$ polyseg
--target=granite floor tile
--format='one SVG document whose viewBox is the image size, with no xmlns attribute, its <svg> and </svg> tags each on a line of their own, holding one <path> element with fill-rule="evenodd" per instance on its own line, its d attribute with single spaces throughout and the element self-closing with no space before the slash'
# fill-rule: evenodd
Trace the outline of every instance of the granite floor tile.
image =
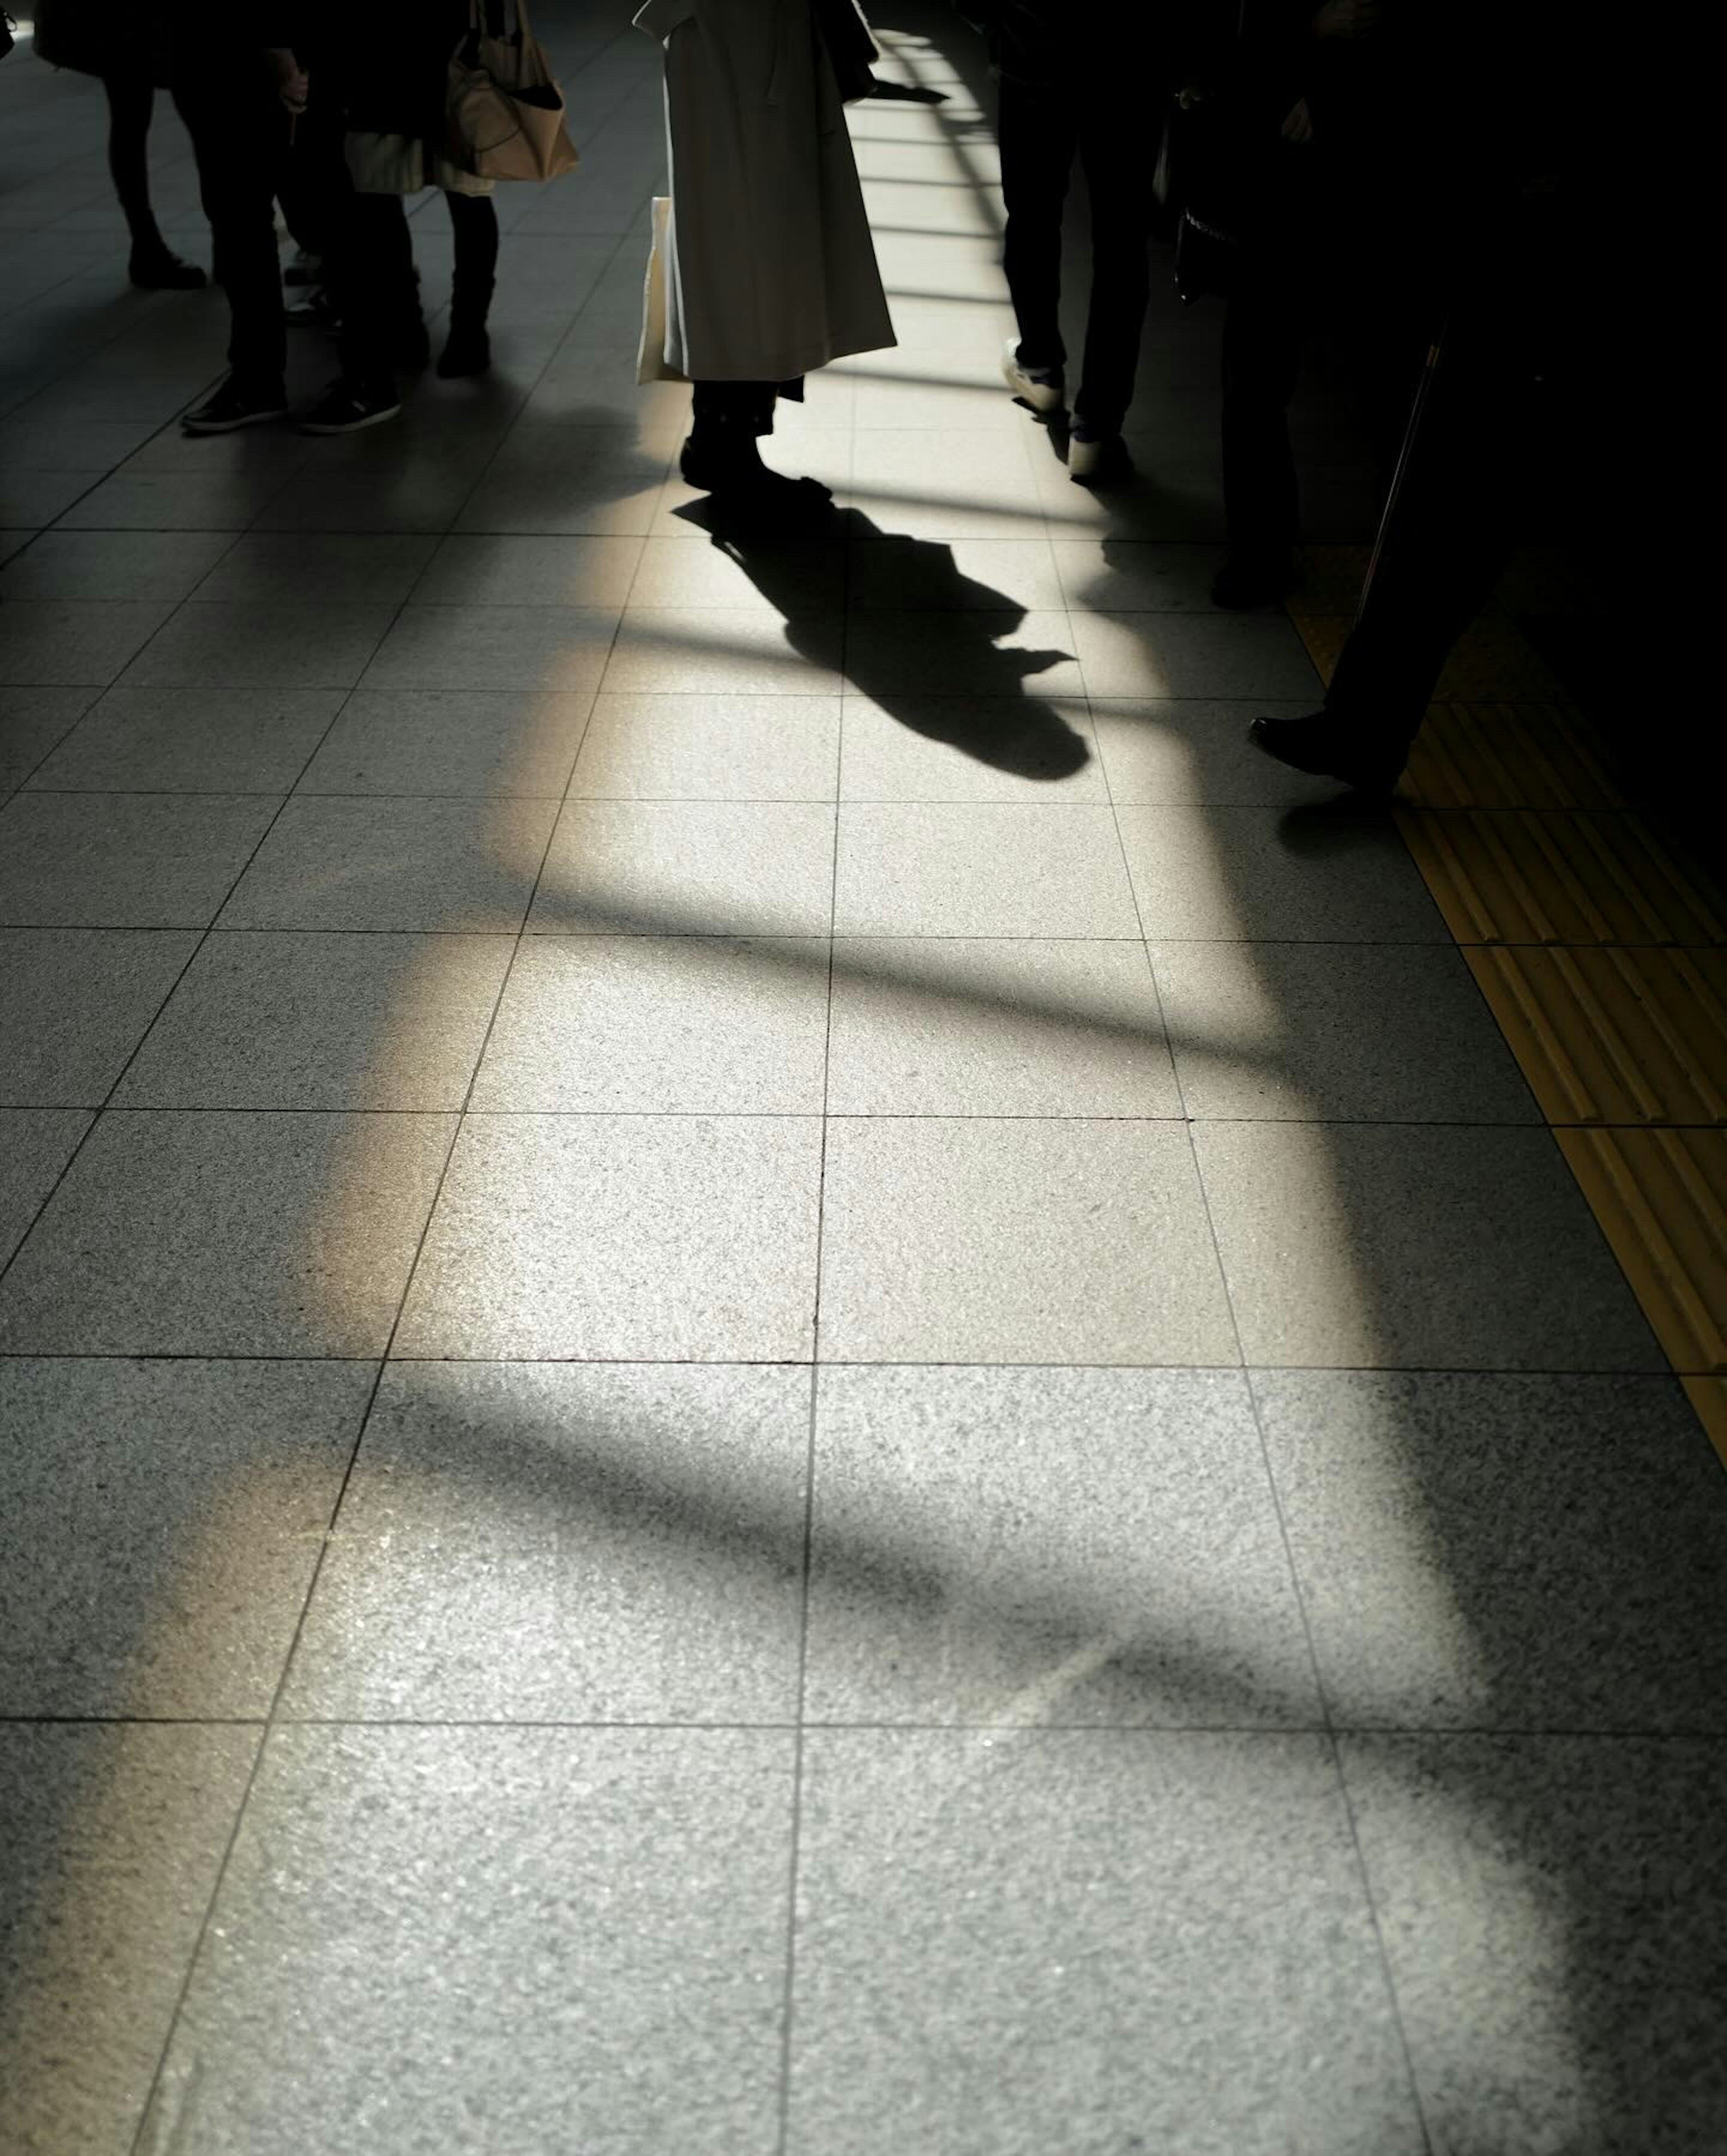
<svg viewBox="0 0 1727 2156">
<path fill-rule="evenodd" d="M 257 932 L 210 935 L 149 1034 L 116 1096 L 116 1106 L 132 1108 L 455 1111 L 462 1107 L 513 949 L 510 937 Z"/>
<path fill-rule="evenodd" d="M 829 1126 L 825 1187 L 820 1342 L 824 1360 L 1031 1363 L 1230 1364 L 1240 1359 L 1186 1132 L 1180 1122 L 838 1120 Z"/>
<path fill-rule="evenodd" d="M 0 708 L 0 802 L 27 778 L 102 692 L 97 685 L 9 688 Z"/>
<path fill-rule="evenodd" d="M 0 920 L 18 925 L 131 927 L 203 927 L 208 923 L 267 829 L 279 803 L 271 797 L 32 793 L 16 794 L 0 813 Z"/>
<path fill-rule="evenodd" d="M 871 428 L 864 436 L 846 501 L 871 518 L 885 537 L 933 541 L 1038 539 L 1045 536 L 1042 509 L 1031 465 L 1015 434 L 994 428 L 963 433 Z"/>
<path fill-rule="evenodd" d="M 27 1107 L 100 1105 L 198 945 L 194 932 L 0 929 L 0 1009 L 7 1016 L 0 1038 L 0 1105 Z"/>
<path fill-rule="evenodd" d="M 638 442 L 634 426 L 541 424 L 532 418 L 515 429 L 493 464 L 463 502 L 455 524 L 460 532 L 571 535 L 645 535 L 654 518 L 670 465 L 670 445 L 661 451 Z"/>
<path fill-rule="evenodd" d="M 644 544 L 640 539 L 623 536 L 501 536 L 465 534 L 445 538 L 414 593 L 417 603 L 460 606 L 501 605 L 545 605 L 613 610 L 621 609 L 630 593 Z"/>
<path fill-rule="evenodd" d="M 913 2147 L 955 2156 L 1108 2156 L 1135 2146 L 1194 2156 L 1418 2156 L 1424 2142 L 1328 1743 L 1318 1737 L 1117 1731 L 1012 1732 L 815 1731 L 804 1741 L 789 2149 L 804 2156 L 883 2156 Z"/>
<path fill-rule="evenodd" d="M 624 799 L 827 800 L 835 798 L 840 732 L 840 696 L 602 695 L 597 699 L 569 789 L 573 797 Z"/>
<path fill-rule="evenodd" d="M 815 1722 L 1150 1726 L 1318 1727 L 1324 1717 L 1245 1378 L 1235 1371 L 825 1369 L 819 1380 L 805 1713 Z"/>
<path fill-rule="evenodd" d="M 522 923 L 557 813 L 555 802 L 538 799 L 352 798 L 299 795 L 290 799 L 220 916 L 223 928 L 424 931 L 480 934 L 516 932 Z"/>
<path fill-rule="evenodd" d="M 127 673 L 127 682 L 167 688 L 351 688 L 357 683 L 390 624 L 393 608 L 388 603 L 275 599 L 213 602 L 182 606 L 141 651 Z"/>
<path fill-rule="evenodd" d="M 204 471 L 120 470 L 92 485 L 90 475 L 76 475 L 75 491 L 69 491 L 59 513 L 61 528 L 69 530 L 164 531 L 244 531 L 286 483 L 280 470 L 248 470 L 229 468 Z"/>
<path fill-rule="evenodd" d="M 1717 1616 L 1727 1585 L 1727 1485 L 1679 1388 L 1668 1378 L 1270 1371 L 1255 1375 L 1266 1440 L 1333 1717 L 1344 1727 L 1601 1730 L 1727 1735 L 1727 1653 Z"/>
<path fill-rule="evenodd" d="M 1457 1369 L 1659 1370 L 1663 1359 L 1550 1134 L 1544 1129 L 1360 1124 L 1200 1123 L 1194 1135 L 1216 1231 L 1249 1364 Z"/>
<path fill-rule="evenodd" d="M 1200 1118 L 1533 1123 L 1540 1120 L 1533 1099 L 1460 953 L 1440 946 L 1153 942 L 1149 947 L 1188 1112 Z"/>
<path fill-rule="evenodd" d="M 250 1774 L 260 1732 L 245 1727 L 0 1723 L 0 1810 L 8 1860 L 0 1870 L 0 1978 L 9 2006 L 0 2028 L 0 2067 L 7 2092 L 7 2139 L 19 2152 L 78 2151 L 78 2156 L 131 2156 L 157 2065 Z"/>
<path fill-rule="evenodd" d="M 1064 600 L 1048 538 L 1041 533 L 1028 538 L 925 542 L 901 537 L 860 538 L 850 552 L 849 604 L 854 612 L 887 609 L 897 613 L 958 610 L 1054 612 L 1062 608 Z"/>
<path fill-rule="evenodd" d="M 1254 748 L 1248 737 L 1249 723 L 1257 715 L 1295 717 L 1313 708 L 1313 700 L 1198 698 L 1091 699 L 1090 713 L 1112 797 L 1119 806 L 1201 803 L 1218 805 L 1268 804 L 1283 808 L 1335 798 L 1335 784 L 1293 772 Z"/>
<path fill-rule="evenodd" d="M 284 1712 L 316 1718 L 787 1722 L 796 1714 L 810 1381 L 805 1369 L 396 1363 L 387 1371 L 296 1657 Z"/>
<path fill-rule="evenodd" d="M 841 810 L 835 909 L 835 933 L 851 936 L 1138 937 L 1140 931 L 1113 814 L 1105 805 L 1067 803 L 944 804 L 849 803 Z"/>
<path fill-rule="evenodd" d="M 404 608 L 394 621 L 366 674 L 366 687 L 583 691 L 599 686 L 619 624 L 617 608 L 549 605 L 415 605 Z"/>
<path fill-rule="evenodd" d="M 814 1316 L 821 1126 L 815 1117 L 552 1116 L 470 1116 L 465 1123 L 403 1314 L 395 1352 L 408 1357 L 521 1357 L 597 1360 L 784 1361 L 809 1358 Z"/>
<path fill-rule="evenodd" d="M 114 680 L 169 617 L 172 604 L 159 599 L 113 600 L 8 598 L 0 619 L 0 686 L 104 685 Z"/>
<path fill-rule="evenodd" d="M 145 2130 L 145 2144 L 203 2156 L 244 2147 L 250 2156 L 284 2156 L 342 2145 L 358 2120 L 374 2156 L 501 2148 L 533 2156 L 578 2146 L 587 2156 L 638 2156 L 649 2149 L 721 2156 L 771 2148 L 777 2129 L 793 1768 L 789 1734 L 746 1731 L 300 1729 L 272 1736 Z"/>
<path fill-rule="evenodd" d="M 846 604 L 848 566 L 846 548 L 836 540 L 815 539 L 802 544 L 771 544 L 754 539 L 724 544 L 697 529 L 683 536 L 656 536 L 647 540 L 630 595 L 632 609 L 732 609 L 807 616 L 833 613 Z"/>
<path fill-rule="evenodd" d="M 360 688 L 352 695 L 298 784 L 301 793 L 342 794 L 563 796 L 582 742 L 594 700 L 591 691 Z"/>
<path fill-rule="evenodd" d="M 0 1265 L 17 1250 L 87 1131 L 93 1118 L 81 1109 L 57 1108 L 10 1108 L 0 1110 Z"/>
<path fill-rule="evenodd" d="M 0 1591 L 0 1716 L 261 1718 L 270 1712 L 373 1381 L 373 1364 L 8 1358 L 0 1362 L 0 1418 L 10 1435 L 0 1470 L 10 1548 Z"/>
<path fill-rule="evenodd" d="M 1108 793 L 1083 699 L 1046 695 L 1036 681 L 1027 681 L 1024 692 L 991 696 L 893 693 L 877 698 L 851 696 L 845 702 L 840 768 L 840 797 L 850 801 L 1106 801 Z"/>
<path fill-rule="evenodd" d="M 32 788 L 57 791 L 284 794 L 290 789 L 342 704 L 339 689 L 149 687 L 127 681 L 111 687 L 33 775 Z"/>
<path fill-rule="evenodd" d="M 829 932 L 833 903 L 834 808 L 823 803 L 570 800 L 560 814 L 527 923 L 531 933 L 808 937 Z"/>
<path fill-rule="evenodd" d="M 1101 697 L 1264 697 L 1318 701 L 1320 685 L 1311 660 L 1292 624 L 1286 618 L 1164 612 L 1109 613 L 1087 608 L 1073 613 L 1070 632 L 1089 694 Z"/>
<path fill-rule="evenodd" d="M 835 1116 L 925 1115 L 1162 1117 L 1182 1113 L 1150 971 L 1139 943 L 933 939 L 842 940 L 835 947 L 827 1106 Z"/>
<path fill-rule="evenodd" d="M 13 1354 L 367 1356 L 380 1353 L 388 1338 L 449 1147 L 455 1119 L 443 1116 L 129 1112 L 108 1114 L 90 1137 L 0 1287 L 0 1349 Z"/>
<path fill-rule="evenodd" d="M 1271 806 L 1128 806 L 1119 810 L 1119 828 L 1147 935 L 1155 939 L 1295 940 L 1332 942 L 1452 942 L 1444 923 L 1390 819 L 1349 808 L 1336 816 L 1324 811 L 1311 824 L 1278 815 Z"/>
<path fill-rule="evenodd" d="M 836 613 L 784 619 L 778 613 L 739 607 L 699 609 L 676 606 L 651 608 L 633 605 L 624 613 L 604 676 L 604 690 L 614 695 L 820 696 L 839 690 L 845 618 Z"/>
<path fill-rule="evenodd" d="M 881 701 L 907 695 L 985 696 L 1072 699 L 1083 694 L 1067 613 L 986 612 L 954 608 L 917 613 L 853 612 L 846 626 L 846 670 L 848 683 L 861 695 Z"/>
<path fill-rule="evenodd" d="M 192 594 L 198 601 L 237 604 L 398 605 L 407 599 L 431 560 L 438 542 L 426 535 L 382 532 L 364 534 L 334 531 L 320 533 L 254 532 L 234 542 Z"/>
<path fill-rule="evenodd" d="M 187 597 L 234 543 L 232 535 L 223 531 L 106 531 L 62 530 L 42 532 L 23 557 L 9 563 L 0 578 L 0 594 L 6 600 L 97 600 L 176 603 Z"/>
<path fill-rule="evenodd" d="M 1077 611 L 1116 614 L 1141 613 L 1211 613 L 1210 586 L 1224 558 L 1222 548 L 1205 545 L 1168 543 L 1118 537 L 1057 537 L 1053 550 L 1064 603 Z"/>
<path fill-rule="evenodd" d="M 526 941 L 511 970 L 475 1086 L 472 1104 L 476 1111 L 820 1114 L 828 1024 L 829 946 L 824 938 L 732 942 L 713 937 L 535 937 Z"/>
<path fill-rule="evenodd" d="M 1721 1983 L 1721 1941 L 1727 1927 L 1727 1861 L 1719 1825 L 1727 1798 L 1727 1743 L 1580 1737 L 1432 1735 L 1343 1738 L 1343 1769 L 1425 2115 L 1436 2147 L 1566 2156 L 1575 2151 L 1674 2151 L 1674 2156 L 1705 2156 L 1727 2142 L 1727 1990 Z"/>
</svg>

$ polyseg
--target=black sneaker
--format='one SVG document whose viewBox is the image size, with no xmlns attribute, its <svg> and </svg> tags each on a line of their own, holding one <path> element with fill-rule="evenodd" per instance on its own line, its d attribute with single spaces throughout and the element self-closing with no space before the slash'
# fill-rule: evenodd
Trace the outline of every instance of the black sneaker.
<svg viewBox="0 0 1727 2156">
<path fill-rule="evenodd" d="M 339 333 L 342 326 L 341 314 L 326 287 L 315 286 L 307 289 L 305 298 L 285 304 L 284 320 L 290 328 L 311 329 L 332 335 Z"/>
<path fill-rule="evenodd" d="M 208 282 L 203 268 L 175 254 L 165 247 L 160 249 L 134 249 L 129 259 L 129 280 L 136 288 L 149 290 L 192 290 L 203 289 Z"/>
<path fill-rule="evenodd" d="M 190 435 L 213 435 L 281 419 L 287 416 L 288 408 L 285 388 L 280 383 L 261 387 L 248 387 L 230 375 L 208 400 L 188 411 L 182 418 L 182 431 Z"/>
<path fill-rule="evenodd" d="M 386 382 L 368 383 L 343 378 L 332 384 L 314 408 L 300 421 L 301 431 L 311 434 L 329 436 L 355 433 L 385 422 L 399 414 L 402 403 L 393 385 Z"/>
</svg>

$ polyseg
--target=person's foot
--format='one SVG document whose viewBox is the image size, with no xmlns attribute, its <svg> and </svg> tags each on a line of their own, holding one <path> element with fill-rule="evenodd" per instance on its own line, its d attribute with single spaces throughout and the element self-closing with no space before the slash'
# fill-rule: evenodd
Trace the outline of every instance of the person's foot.
<svg viewBox="0 0 1727 2156">
<path fill-rule="evenodd" d="M 203 289 L 208 280 L 203 268 L 172 253 L 165 245 L 158 249 L 136 249 L 131 254 L 129 264 L 129 280 L 136 288 L 150 290 L 190 290 Z"/>
<path fill-rule="evenodd" d="M 284 285 L 293 287 L 309 287 L 321 285 L 323 280 L 323 264 L 321 258 L 302 249 L 296 249 L 294 258 L 282 270 Z"/>
<path fill-rule="evenodd" d="M 1261 716 L 1251 721 L 1247 737 L 1260 751 L 1287 767 L 1310 776 L 1334 778 L 1360 792 L 1377 795 L 1390 794 L 1401 775 L 1407 754 L 1401 750 L 1389 752 L 1365 737 L 1359 728 L 1343 726 L 1334 716 L 1324 711 L 1288 720 Z"/>
<path fill-rule="evenodd" d="M 754 521 L 806 521 L 831 509 L 831 490 L 812 479 L 787 477 L 762 463 L 753 436 L 743 448 L 717 452 L 690 438 L 680 454 L 680 470 L 687 485 L 709 495 L 728 511 L 744 511 Z"/>
<path fill-rule="evenodd" d="M 1094 487 L 1121 482 L 1133 476 L 1134 467 L 1124 441 L 1118 433 L 1103 433 L 1077 421 L 1069 434 L 1067 459 L 1070 479 L 1076 483 Z"/>
<path fill-rule="evenodd" d="M 313 330 L 331 335 L 338 334 L 342 327 L 342 317 L 327 288 L 314 287 L 308 290 L 302 299 L 285 304 L 283 316 L 288 327 Z"/>
<path fill-rule="evenodd" d="M 1279 603 L 1289 589 L 1293 577 L 1293 563 L 1287 552 L 1264 555 L 1241 554 L 1228 557 L 1218 571 L 1211 588 L 1211 602 L 1219 608 L 1232 610 L 1249 609 Z"/>
<path fill-rule="evenodd" d="M 1003 377 L 1017 399 L 1037 414 L 1046 415 L 1065 408 L 1066 396 L 1065 382 L 1061 369 L 1027 368 L 1018 357 L 1018 339 L 1010 336 L 1004 348 L 1001 362 Z"/>
<path fill-rule="evenodd" d="M 484 373 L 490 368 L 491 355 L 489 336 L 483 324 L 454 322 L 436 366 L 436 375 L 444 379 L 465 378 Z"/>
<path fill-rule="evenodd" d="M 402 322 L 389 336 L 388 355 L 391 364 L 405 372 L 420 372 L 430 364 L 431 353 L 429 333 L 423 320 L 416 317 Z"/>
<path fill-rule="evenodd" d="M 246 385 L 230 375 L 208 398 L 182 416 L 182 431 L 190 435 L 214 435 L 285 418 L 288 413 L 287 398 L 282 384 Z"/>
<path fill-rule="evenodd" d="M 301 432 L 316 435 L 329 436 L 353 434 L 390 420 L 399 413 L 402 402 L 393 384 L 387 382 L 365 382 L 342 377 L 332 385 L 315 407 L 300 420 Z"/>
</svg>

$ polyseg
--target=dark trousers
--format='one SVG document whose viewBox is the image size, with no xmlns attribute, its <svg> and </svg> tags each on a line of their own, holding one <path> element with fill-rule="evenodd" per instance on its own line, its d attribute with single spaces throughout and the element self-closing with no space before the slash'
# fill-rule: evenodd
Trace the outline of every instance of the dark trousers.
<svg viewBox="0 0 1727 2156">
<path fill-rule="evenodd" d="M 1501 295 L 1490 291 L 1461 300 L 1442 336 L 1406 436 L 1397 479 L 1384 516 L 1371 572 L 1354 624 L 1336 665 L 1326 699 L 1327 713 L 1382 743 L 1413 742 L 1454 644 L 1490 597 L 1514 548 L 1537 398 L 1529 346 L 1507 317 Z"/>
<path fill-rule="evenodd" d="M 1293 265 L 1279 260 L 1250 272 L 1228 301 L 1221 341 L 1221 440 L 1226 525 L 1230 555 L 1238 560 L 1277 561 L 1293 550 L 1299 532 L 1299 491 L 1288 414 L 1299 371 L 1308 323 L 1308 300 Z"/>
<path fill-rule="evenodd" d="M 1149 286 L 1150 176 L 1156 161 L 1157 98 L 1149 92 L 1129 110 L 1094 81 L 1083 90 L 1066 82 L 1034 83 L 1005 73 L 1000 85 L 999 135 L 1006 220 L 1003 264 L 1019 329 L 1019 357 L 1028 368 L 1062 367 L 1067 357 L 1060 326 L 1063 211 L 1076 157 L 1086 174 L 1091 203 L 1092 272 L 1080 389 L 1073 404 L 1077 416 L 1097 434 L 1118 432 L 1131 403 Z"/>
<path fill-rule="evenodd" d="M 494 288 L 500 242 L 496 210 L 491 197 L 463 195 L 447 191 L 444 198 L 451 224 L 454 245 L 454 268 L 451 308 L 453 318 L 476 324 L 484 323 Z"/>
<path fill-rule="evenodd" d="M 266 391 L 279 390 L 285 372 L 286 341 L 274 209 L 291 155 L 290 121 L 262 54 L 202 54 L 177 69 L 173 97 L 193 144 L 203 206 L 212 230 L 214 275 L 225 290 L 230 311 L 229 367 L 242 384 Z"/>
<path fill-rule="evenodd" d="M 800 403 L 803 400 L 803 381 L 799 379 L 785 382 L 736 381 L 696 381 L 692 389 L 693 438 L 704 445 L 727 434 L 758 437 L 773 434 L 775 403 L 781 396 Z"/>
</svg>

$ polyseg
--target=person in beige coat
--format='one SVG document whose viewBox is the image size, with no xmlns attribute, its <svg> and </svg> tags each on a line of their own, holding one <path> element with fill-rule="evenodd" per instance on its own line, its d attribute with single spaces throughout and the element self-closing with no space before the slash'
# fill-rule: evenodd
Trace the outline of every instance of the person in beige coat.
<svg viewBox="0 0 1727 2156">
<path fill-rule="evenodd" d="M 651 273 L 641 369 L 644 379 L 687 379 L 695 384 L 693 430 L 681 454 L 684 477 L 703 490 L 792 511 L 827 501 L 826 490 L 773 474 L 760 461 L 758 439 L 772 431 L 777 398 L 801 398 L 803 377 L 836 358 L 895 343 L 843 111 L 845 101 L 870 94 L 875 49 L 851 0 L 648 0 L 634 21 L 665 46 L 671 200 Z"/>
</svg>

